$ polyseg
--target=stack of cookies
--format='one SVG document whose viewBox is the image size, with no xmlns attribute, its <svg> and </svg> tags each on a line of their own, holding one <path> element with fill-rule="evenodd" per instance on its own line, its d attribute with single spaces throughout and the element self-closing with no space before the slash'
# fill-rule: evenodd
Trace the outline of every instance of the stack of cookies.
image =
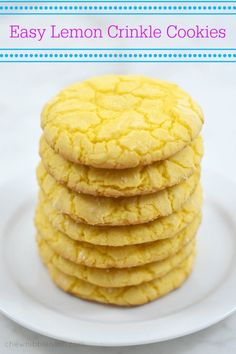
<svg viewBox="0 0 236 354">
<path fill-rule="evenodd" d="M 37 242 L 40 256 L 47 267 L 53 281 L 65 291 L 84 299 L 124 306 L 144 304 L 168 293 L 182 284 L 191 272 L 195 256 L 196 234 L 201 221 L 201 211 L 202 197 L 200 183 L 200 165 L 203 152 L 202 139 L 200 133 L 203 122 L 203 116 L 201 110 L 188 94 L 176 85 L 143 76 L 123 76 L 111 75 L 91 79 L 71 86 L 65 89 L 46 105 L 42 113 L 42 125 L 43 133 L 40 143 L 41 162 L 36 171 L 40 190 L 35 219 L 37 231 Z"/>
</svg>

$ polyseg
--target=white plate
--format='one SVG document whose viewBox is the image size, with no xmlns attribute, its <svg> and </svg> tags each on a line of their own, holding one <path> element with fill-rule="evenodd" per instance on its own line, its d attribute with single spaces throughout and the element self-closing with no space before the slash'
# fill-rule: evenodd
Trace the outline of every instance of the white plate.
<svg viewBox="0 0 236 354">
<path fill-rule="evenodd" d="M 55 287 L 49 278 L 46 270 L 39 261 L 34 240 L 33 216 L 36 192 L 36 186 L 32 183 L 33 177 L 29 176 L 9 183 L 0 189 L 0 280 L 0 309 L 5 315 L 25 327 L 44 335 L 69 342 L 103 346 L 113 346 L 134 345 L 162 341 L 195 332 L 219 321 L 233 312 L 236 307 L 236 224 L 235 220 L 236 190 L 234 184 L 214 173 L 204 173 L 205 202 L 204 209 L 204 219 L 198 235 L 198 255 L 194 270 L 184 286 L 159 300 L 143 306 L 134 308 L 119 308 L 82 301 L 64 293 Z"/>
</svg>

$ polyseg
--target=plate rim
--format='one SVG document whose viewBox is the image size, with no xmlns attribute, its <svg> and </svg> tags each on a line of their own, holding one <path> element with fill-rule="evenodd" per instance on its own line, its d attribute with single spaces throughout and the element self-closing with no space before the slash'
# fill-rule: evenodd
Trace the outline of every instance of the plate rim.
<svg viewBox="0 0 236 354">
<path fill-rule="evenodd" d="M 114 342 L 116 341 L 108 342 L 101 342 L 84 340 L 75 340 L 64 337 L 59 336 L 45 332 L 42 330 L 29 325 L 23 321 L 16 319 L 16 318 L 0 308 L 0 313 L 17 324 L 21 326 L 26 329 L 44 336 L 48 338 L 64 342 L 73 344 L 77 344 L 95 347 L 128 347 L 158 343 L 169 341 L 187 336 L 208 328 L 224 320 L 229 317 L 236 312 L 236 307 L 227 313 L 226 313 L 221 317 L 216 318 L 215 321 L 210 321 L 203 326 L 195 327 L 197 328 L 187 331 L 181 333 L 183 334 L 178 334 L 171 336 L 161 338 L 157 340 L 154 338 L 153 339 L 141 340 L 134 342 L 133 341 L 127 342 Z"/>
</svg>

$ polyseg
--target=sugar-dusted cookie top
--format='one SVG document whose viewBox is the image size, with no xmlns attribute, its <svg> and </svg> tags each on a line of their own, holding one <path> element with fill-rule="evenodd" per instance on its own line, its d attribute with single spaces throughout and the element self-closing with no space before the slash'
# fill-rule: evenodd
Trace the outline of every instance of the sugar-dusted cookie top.
<svg viewBox="0 0 236 354">
<path fill-rule="evenodd" d="M 141 76 L 125 76 L 109 75 L 95 78 L 69 86 L 63 90 L 45 106 L 42 113 L 41 122 L 47 142 L 53 149 L 67 159 L 77 163 L 102 168 L 120 169 L 146 165 L 156 161 L 163 160 L 179 151 L 193 140 L 200 132 L 203 122 L 203 116 L 200 107 L 193 101 L 191 97 L 178 86 L 167 82 Z"/>
</svg>

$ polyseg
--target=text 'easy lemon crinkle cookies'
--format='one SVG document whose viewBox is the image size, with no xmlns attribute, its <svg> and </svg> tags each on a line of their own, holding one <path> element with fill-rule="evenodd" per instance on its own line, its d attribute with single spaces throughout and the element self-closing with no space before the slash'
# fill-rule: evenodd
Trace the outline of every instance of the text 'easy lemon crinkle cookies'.
<svg viewBox="0 0 236 354">
<path fill-rule="evenodd" d="M 62 91 L 43 108 L 41 119 L 43 134 L 40 140 L 39 152 L 41 161 L 37 169 L 37 177 L 40 190 L 35 216 L 36 239 L 40 257 L 46 266 L 53 281 L 59 288 L 83 299 L 122 306 L 140 305 L 156 299 L 181 286 L 191 272 L 196 254 L 196 233 L 201 222 L 202 192 L 200 183 L 201 163 L 203 152 L 203 143 L 200 133 L 203 122 L 203 114 L 197 103 L 177 85 L 163 81 L 142 76 L 109 75 L 95 78 L 69 86 Z"/>
</svg>

